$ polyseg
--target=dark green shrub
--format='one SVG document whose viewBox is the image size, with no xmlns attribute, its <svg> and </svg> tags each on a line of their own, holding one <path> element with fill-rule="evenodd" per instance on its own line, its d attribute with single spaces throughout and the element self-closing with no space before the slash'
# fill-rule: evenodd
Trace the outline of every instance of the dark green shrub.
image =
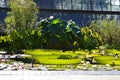
<svg viewBox="0 0 120 80">
<path fill-rule="evenodd" d="M 12 43 L 12 45 L 15 50 L 22 49 L 27 49 L 40 48 L 41 44 L 40 43 L 40 36 L 38 31 L 34 30 L 27 30 L 23 32 L 24 31 L 19 32 L 21 31 L 18 32 L 17 30 L 15 30 L 9 35 L 11 35 Z"/>
<path fill-rule="evenodd" d="M 74 58 L 70 55 L 61 55 L 57 58 L 60 59 L 72 59 Z"/>
<path fill-rule="evenodd" d="M 67 21 L 59 19 L 52 19 L 46 18 L 42 20 L 37 24 L 38 29 L 41 33 L 41 37 L 42 43 L 43 48 L 52 49 L 61 49 L 65 51 L 65 50 L 69 50 L 73 44 L 75 40 L 76 41 L 77 40 L 81 33 L 80 34 L 80 29 L 74 22 L 70 20 L 71 21 Z"/>
</svg>

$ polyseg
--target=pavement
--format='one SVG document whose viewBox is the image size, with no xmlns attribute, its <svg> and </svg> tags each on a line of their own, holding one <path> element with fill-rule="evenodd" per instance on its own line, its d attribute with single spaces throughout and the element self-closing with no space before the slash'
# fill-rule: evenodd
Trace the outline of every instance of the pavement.
<svg viewBox="0 0 120 80">
<path fill-rule="evenodd" d="M 26 71 L 22 70 L 24 71 L 20 70 L 22 71 L 0 71 L 0 80 L 120 80 L 120 72 L 118 71 Z"/>
</svg>

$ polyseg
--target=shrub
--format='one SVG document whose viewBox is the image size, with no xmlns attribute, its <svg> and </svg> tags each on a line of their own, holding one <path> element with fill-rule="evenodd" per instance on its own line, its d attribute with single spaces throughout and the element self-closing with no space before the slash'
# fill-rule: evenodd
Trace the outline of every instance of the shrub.
<svg viewBox="0 0 120 80">
<path fill-rule="evenodd" d="M 15 30 L 10 34 L 11 36 L 13 48 L 15 48 L 15 50 L 22 49 L 29 49 L 36 48 L 40 48 L 40 44 L 41 46 L 40 41 L 40 36 L 38 32 L 35 30 L 31 30 L 33 31 L 29 30 L 31 31 L 27 30 L 23 32 L 19 32 L 21 31 L 17 32 L 19 31 Z"/>
<path fill-rule="evenodd" d="M 90 27 L 93 31 L 98 33 L 102 38 L 104 45 L 106 45 L 107 43 L 109 49 L 110 48 L 120 48 L 120 25 L 119 27 L 120 22 L 119 24 L 116 20 L 99 20 L 95 22 L 93 21 L 90 26 Z"/>
<path fill-rule="evenodd" d="M 39 23 L 38 21 L 37 27 L 40 32 L 41 32 L 41 36 L 42 44 L 43 48 L 52 49 L 56 49 L 69 50 L 73 44 L 75 40 L 76 42 L 77 38 L 78 37 L 79 37 L 81 33 L 80 32 L 80 28 L 75 24 L 76 23 L 70 20 L 71 21 L 67 21 L 59 19 L 54 19 L 44 18 L 46 19 L 42 19 Z"/>
<path fill-rule="evenodd" d="M 33 0 L 10 0 L 9 2 L 9 6 L 11 9 L 7 14 L 7 16 L 5 20 L 6 26 L 6 30 L 5 28 L 7 35 L 11 35 L 10 36 L 11 41 L 9 51 L 13 51 L 21 49 L 25 49 L 38 48 L 40 40 L 39 37 L 40 36 L 39 31 L 38 32 L 35 28 L 35 26 L 37 22 L 39 10 L 38 10 L 37 6 Z M 6 44 L 6 41 L 5 43 L 3 42 L 1 43 Z"/>
<path fill-rule="evenodd" d="M 12 47 L 11 46 L 12 38 L 11 40 L 11 35 L 6 35 L 8 36 L 0 36 L 0 49 L 7 50 L 9 52 L 10 51 Z"/>
<path fill-rule="evenodd" d="M 7 14 L 7 16 L 5 20 L 5 21 L 7 28 L 6 30 L 8 34 L 9 33 L 12 32 L 14 29 L 18 31 L 24 30 L 25 32 L 27 28 L 28 29 L 33 29 L 37 21 L 38 17 L 39 10 L 38 10 L 37 6 L 33 0 L 10 0 L 9 2 L 9 6 L 11 9 Z"/>
<path fill-rule="evenodd" d="M 81 49 L 89 49 L 91 52 L 91 50 L 97 48 L 95 47 L 99 47 L 102 43 L 102 40 L 98 33 L 97 32 L 93 32 L 89 27 L 83 27 L 82 29 L 81 27 L 81 32 L 82 36 L 79 43 Z"/>
</svg>

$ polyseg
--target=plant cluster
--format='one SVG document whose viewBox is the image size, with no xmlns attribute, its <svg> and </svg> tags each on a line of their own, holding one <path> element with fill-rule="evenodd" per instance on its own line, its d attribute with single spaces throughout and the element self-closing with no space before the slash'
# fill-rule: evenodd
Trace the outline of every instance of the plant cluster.
<svg viewBox="0 0 120 80">
<path fill-rule="evenodd" d="M 95 22 L 95 21 L 92 22 L 90 26 L 90 27 L 92 30 L 92 31 L 96 32 L 102 37 L 103 43 L 105 46 L 107 43 L 109 49 L 110 48 L 120 48 L 120 26 L 119 25 L 120 23 L 115 20 L 99 20 Z"/>
<path fill-rule="evenodd" d="M 5 30 L 7 34 L 6 36 L 1 36 L 0 43 L 2 45 L 7 45 L 7 48 L 6 46 L 2 47 L 9 50 L 9 51 L 13 51 L 21 49 L 33 49 L 37 48 L 52 49 L 57 49 L 65 51 L 68 50 L 75 50 L 80 48 L 81 49 L 87 49 L 91 50 L 97 47 L 101 44 L 101 39 L 98 33 L 94 32 L 89 28 L 88 27 L 80 28 L 80 27 L 76 25 L 76 23 L 71 20 L 67 21 L 59 19 L 50 18 L 46 18 L 41 20 L 38 22 L 37 23 L 38 10 L 36 4 L 32 1 L 34 0 L 10 0 L 9 4 L 11 9 L 9 13 L 8 11 L 8 15 L 5 20 L 6 28 L 6 30 Z M 9 39 L 6 39 L 7 38 Z"/>
<path fill-rule="evenodd" d="M 37 48 L 50 49 L 57 49 L 65 51 L 68 50 L 88 49 L 91 50 L 97 47 L 99 47 L 102 42 L 102 40 L 98 33 L 94 32 L 89 28 L 87 27 L 81 28 L 76 25 L 75 22 L 71 21 L 67 21 L 59 19 L 54 19 L 46 18 L 37 23 L 36 28 L 37 29 L 33 29 L 19 30 L 19 31 L 15 29 L 11 31 L 11 33 L 3 38 L 3 36 L 1 36 L 1 43 L 4 44 L 3 42 L 5 42 L 4 39 L 8 38 L 7 41 L 7 46 L 8 44 L 10 48 L 8 48 L 14 50 L 25 49 L 33 49 Z M 9 41 L 9 45 L 8 43 Z"/>
<path fill-rule="evenodd" d="M 41 34 L 41 39 L 43 48 L 52 49 L 58 49 L 67 50 L 71 49 L 72 46 L 75 46 L 73 44 L 80 35 L 81 37 L 80 29 L 74 22 L 70 20 L 71 21 L 67 21 L 59 19 L 54 19 L 44 18 L 46 19 L 42 19 L 39 23 L 38 21 L 37 27 Z"/>
<path fill-rule="evenodd" d="M 85 49 L 91 50 L 90 51 L 96 47 L 100 48 L 98 47 L 102 44 L 102 40 L 101 36 L 98 36 L 100 35 L 96 32 L 94 32 L 88 27 L 83 27 L 85 28 L 81 28 L 81 32 L 82 36 L 80 42 L 80 48 Z"/>
</svg>

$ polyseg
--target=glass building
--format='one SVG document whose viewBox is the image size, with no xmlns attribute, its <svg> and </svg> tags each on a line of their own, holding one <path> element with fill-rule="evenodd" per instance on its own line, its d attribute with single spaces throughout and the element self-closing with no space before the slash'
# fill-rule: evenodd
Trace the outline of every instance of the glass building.
<svg viewBox="0 0 120 80">
<path fill-rule="evenodd" d="M 120 19 L 120 0 L 34 0 L 38 6 L 40 10 L 39 19 L 47 17 L 54 16 L 56 18 L 60 18 L 65 20 L 69 20 L 71 19 L 76 22 L 79 26 L 82 26 L 89 25 L 89 24 L 92 20 L 105 19 L 116 19 L 118 22 Z M 0 21 L 3 21 L 9 8 L 7 4 L 8 1 L 6 0 L 0 0 Z"/>
</svg>

